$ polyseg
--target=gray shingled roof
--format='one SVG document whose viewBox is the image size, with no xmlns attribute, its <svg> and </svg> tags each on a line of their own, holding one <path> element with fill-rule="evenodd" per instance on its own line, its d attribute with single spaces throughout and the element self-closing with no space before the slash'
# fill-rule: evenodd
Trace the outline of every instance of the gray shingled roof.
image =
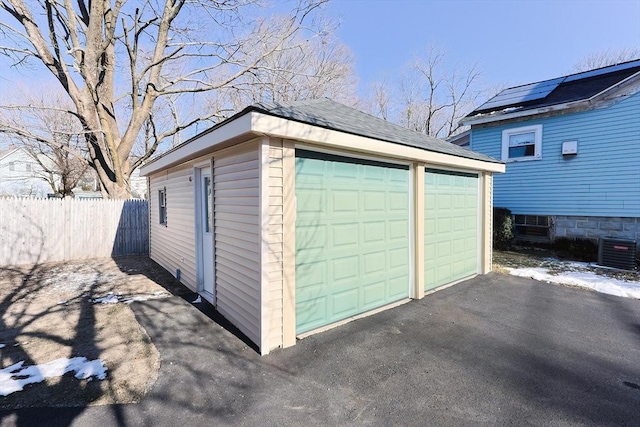
<svg viewBox="0 0 640 427">
<path fill-rule="evenodd" d="M 329 129 L 422 149 L 429 151 L 471 159 L 497 163 L 501 162 L 489 156 L 460 147 L 440 139 L 434 138 L 391 123 L 353 108 L 326 98 L 312 100 L 298 101 L 286 105 L 270 102 L 253 105 L 244 110 L 241 114 L 251 111 L 256 111 L 266 114 Z"/>
</svg>

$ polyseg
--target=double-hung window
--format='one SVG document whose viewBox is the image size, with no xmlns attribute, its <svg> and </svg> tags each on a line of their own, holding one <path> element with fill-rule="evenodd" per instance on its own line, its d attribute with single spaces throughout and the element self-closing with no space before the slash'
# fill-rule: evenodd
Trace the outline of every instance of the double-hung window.
<svg viewBox="0 0 640 427">
<path fill-rule="evenodd" d="M 528 160 L 537 160 L 542 158 L 542 125 L 533 125 L 524 127 L 507 129 L 502 132 L 502 160 L 506 162 L 510 162 Z"/>
<path fill-rule="evenodd" d="M 159 223 L 164 225 L 167 226 L 167 217 L 166 194 L 166 188 L 162 188 L 164 189 L 159 190 L 158 194 L 159 198 Z"/>
</svg>

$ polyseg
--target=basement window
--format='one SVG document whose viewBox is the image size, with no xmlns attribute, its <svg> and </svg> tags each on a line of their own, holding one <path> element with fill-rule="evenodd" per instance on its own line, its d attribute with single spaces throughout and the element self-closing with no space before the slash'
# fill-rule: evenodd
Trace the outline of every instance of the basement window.
<svg viewBox="0 0 640 427">
<path fill-rule="evenodd" d="M 161 190 L 160 189 L 158 193 L 159 199 L 159 223 L 164 225 L 167 226 L 167 218 L 166 195 L 166 187 Z"/>
<path fill-rule="evenodd" d="M 513 162 L 527 160 L 538 160 L 542 158 L 541 144 L 542 140 L 542 125 L 529 126 L 504 130 L 502 133 L 502 160 L 506 162 Z"/>
<path fill-rule="evenodd" d="M 549 216 L 529 215 L 514 215 L 515 234 L 517 239 L 536 242 L 548 242 L 550 237 L 550 231 L 551 221 Z"/>
</svg>

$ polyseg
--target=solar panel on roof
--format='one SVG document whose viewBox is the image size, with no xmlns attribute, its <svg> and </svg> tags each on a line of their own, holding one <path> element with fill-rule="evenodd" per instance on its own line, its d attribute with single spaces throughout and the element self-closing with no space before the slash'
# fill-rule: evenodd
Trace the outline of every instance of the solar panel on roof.
<svg viewBox="0 0 640 427">
<path fill-rule="evenodd" d="M 544 98 L 548 95 L 564 81 L 564 77 L 541 82 L 534 83 L 513 88 L 507 89 L 501 92 L 493 98 L 477 109 L 479 110 L 496 109 L 500 107 L 504 107 L 517 104 Z"/>
<path fill-rule="evenodd" d="M 598 69 L 577 74 L 566 77 L 566 82 L 574 81 L 599 75 L 606 74 L 610 73 L 640 66 L 640 60 L 636 60 L 629 62 L 625 63 L 614 66 Z"/>
</svg>

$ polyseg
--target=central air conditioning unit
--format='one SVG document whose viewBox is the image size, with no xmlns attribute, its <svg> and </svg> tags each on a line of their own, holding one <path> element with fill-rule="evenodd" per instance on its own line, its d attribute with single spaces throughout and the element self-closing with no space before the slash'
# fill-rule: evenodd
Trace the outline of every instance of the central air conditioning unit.
<svg viewBox="0 0 640 427">
<path fill-rule="evenodd" d="M 625 270 L 633 270 L 636 256 L 636 245 L 635 241 L 606 238 L 600 238 L 599 242 L 598 257 L 598 264 L 602 266 Z"/>
</svg>

